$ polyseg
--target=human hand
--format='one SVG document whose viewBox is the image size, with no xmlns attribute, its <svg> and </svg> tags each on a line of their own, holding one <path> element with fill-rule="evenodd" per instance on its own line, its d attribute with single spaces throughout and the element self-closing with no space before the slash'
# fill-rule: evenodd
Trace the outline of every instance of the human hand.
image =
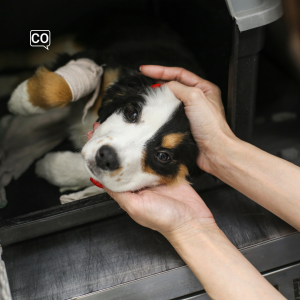
<svg viewBox="0 0 300 300">
<path fill-rule="evenodd" d="M 218 229 L 212 214 L 202 199 L 189 184 L 181 184 L 177 186 L 171 187 L 163 185 L 145 189 L 134 193 L 130 192 L 116 193 L 104 188 L 111 197 L 117 201 L 121 208 L 127 212 L 131 218 L 141 225 L 157 231 L 164 235 L 171 243 L 178 243 L 202 233 L 209 233 Z"/>
<path fill-rule="evenodd" d="M 105 191 L 114 199 L 117 201 L 121 208 L 127 212 L 135 221 L 141 225 L 157 231 L 161 233 L 172 242 L 178 242 L 181 240 L 187 239 L 202 232 L 209 232 L 218 229 L 212 214 L 202 199 L 189 184 L 182 184 L 174 187 L 168 187 L 165 185 L 149 188 L 134 193 L 130 192 L 116 193 L 104 187 Z M 93 125 L 93 131 L 87 132 L 87 140 L 91 139 L 95 130 L 101 125 L 97 121 Z"/>
<path fill-rule="evenodd" d="M 221 147 L 225 139 L 230 138 L 236 139 L 236 138 L 226 122 L 223 104 L 222 103 L 220 89 L 215 85 L 182 68 L 146 65 L 140 67 L 141 72 L 145 75 L 152 78 L 165 81 L 170 81 L 167 84 L 177 98 L 183 102 L 185 106 L 185 112 L 190 122 L 191 131 L 200 151 L 197 163 L 200 168 L 209 173 L 212 173 L 213 163 L 210 158 L 212 153 Z"/>
<path fill-rule="evenodd" d="M 94 122 L 93 125 L 93 129 L 92 131 L 88 131 L 87 134 L 87 141 L 89 141 L 92 137 L 94 132 L 100 125 L 100 123 L 98 122 Z"/>
</svg>

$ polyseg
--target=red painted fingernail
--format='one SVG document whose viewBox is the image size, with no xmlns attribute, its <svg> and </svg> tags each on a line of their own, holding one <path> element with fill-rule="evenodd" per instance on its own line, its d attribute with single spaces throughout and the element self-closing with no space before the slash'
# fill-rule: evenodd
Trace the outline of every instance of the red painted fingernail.
<svg viewBox="0 0 300 300">
<path fill-rule="evenodd" d="M 103 186 L 100 182 L 96 180 L 91 177 L 90 180 L 94 185 L 100 188 L 103 188 Z"/>
</svg>

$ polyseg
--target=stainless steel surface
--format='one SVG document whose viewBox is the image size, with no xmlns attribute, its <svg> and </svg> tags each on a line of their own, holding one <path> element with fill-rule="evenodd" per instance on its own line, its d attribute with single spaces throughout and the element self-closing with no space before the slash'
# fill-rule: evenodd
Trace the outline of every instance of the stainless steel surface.
<svg viewBox="0 0 300 300">
<path fill-rule="evenodd" d="M 203 293 L 200 294 L 186 297 L 183 297 L 177 300 L 211 300 L 211 298 L 207 295 L 209 294 Z"/>
<path fill-rule="evenodd" d="M 261 272 L 264 272 L 268 270 L 300 260 L 300 233 L 298 232 L 290 235 L 277 238 L 269 242 L 265 242 L 254 245 L 250 247 L 247 247 L 241 250 L 242 254 Z"/>
<path fill-rule="evenodd" d="M 240 31 L 244 31 L 266 25 L 278 19 L 282 16 L 282 9 L 280 0 L 226 0 L 229 11 L 231 15 L 236 21 L 238 25 Z"/>
<path fill-rule="evenodd" d="M 263 275 L 272 285 L 278 289 L 280 293 L 289 300 L 298 300 L 300 295 L 298 290 L 295 287 L 295 283 L 299 279 L 300 275 L 300 265 L 299 263 L 287 267 L 278 269 L 275 271 L 269 272 Z M 210 300 L 211 298 L 205 293 L 200 293 L 202 294 L 192 296 L 182 297 L 176 300 Z"/>
<path fill-rule="evenodd" d="M 106 194 L 102 194 L 100 195 L 77 201 L 73 203 L 58 206 L 19 217 L 6 221 L 5 224 L 0 227 L 0 238 L 2 246 L 3 246 L 33 238 L 54 232 L 88 223 L 97 220 L 120 214 L 124 212 L 115 201 Z"/>
<path fill-rule="evenodd" d="M 70 298 L 73 300 L 77 299 L 96 300 L 131 299 L 131 300 L 148 299 L 171 299 L 176 297 L 194 292 L 203 290 L 203 287 L 186 265 L 172 270 L 131 282 L 78 297 Z M 245 249 L 241 249 L 242 254 L 261 272 L 268 270 L 269 267 L 280 266 L 300 259 L 300 233 L 284 237 L 256 245 Z M 287 297 L 293 290 L 293 279 L 300 276 L 300 264 L 294 267 L 290 267 L 275 271 L 264 275 L 273 285 L 278 285 L 281 293 L 289 299 L 293 298 Z M 210 299 L 208 295 L 191 296 L 197 298 L 186 298 L 189 299 Z M 289 251 L 293 249 L 296 251 Z"/>
<path fill-rule="evenodd" d="M 70 300 L 80 299 L 95 300 L 101 300 L 103 299 L 108 300 L 123 299 L 138 300 L 161 299 L 171 299 L 177 297 L 180 295 L 188 294 L 196 290 L 203 290 L 203 287 L 187 266 L 182 267 L 151 276 L 121 285 L 85 295 L 70 298 Z"/>
<path fill-rule="evenodd" d="M 114 217 L 49 235 L 11 245 L 4 248 L 3 258 L 6 264 L 11 289 L 14 300 L 32 299 L 67 299 L 84 295 L 88 299 L 170 299 L 201 291 L 202 287 L 188 268 L 165 238 L 156 232 L 138 225 L 124 214 Z M 300 235 L 291 227 L 241 194 L 228 187 L 200 193 L 213 213 L 218 224 L 228 237 L 257 268 L 262 272 L 296 261 L 300 259 Z"/>
<path fill-rule="evenodd" d="M 281 269 L 265 274 L 264 275 L 267 280 L 274 286 L 276 286 L 281 293 L 289 300 L 291 299 L 292 300 L 296 299 L 295 295 L 294 286 L 294 281 L 295 279 L 300 277 L 300 263 Z"/>
</svg>

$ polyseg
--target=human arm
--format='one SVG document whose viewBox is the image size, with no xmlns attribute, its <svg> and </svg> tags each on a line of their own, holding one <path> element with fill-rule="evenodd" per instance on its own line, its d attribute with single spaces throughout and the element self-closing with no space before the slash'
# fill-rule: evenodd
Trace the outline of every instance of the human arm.
<svg viewBox="0 0 300 300">
<path fill-rule="evenodd" d="M 180 68 L 169 68 L 158 66 L 144 66 L 140 69 L 144 75 L 160 80 L 176 80 L 166 84 L 184 104 L 186 114 L 189 119 L 193 136 L 200 150 L 200 154 L 197 163 L 200 168 L 207 172 L 212 174 L 278 216 L 300 231 L 300 168 L 280 158 L 274 156 L 254 146 L 239 139 L 233 134 L 226 121 L 222 104 L 220 91 L 216 86 L 192 73 Z"/>
<path fill-rule="evenodd" d="M 144 226 L 158 231 L 166 237 L 202 284 L 211 299 L 234 300 L 246 299 L 274 300 L 285 299 L 277 290 L 268 283 L 265 279 L 245 258 L 232 244 L 216 224 L 211 213 L 199 195 L 187 183 L 176 187 L 159 186 L 135 193 L 116 193 L 105 189 L 135 221 Z"/>
<path fill-rule="evenodd" d="M 210 211 L 199 195 L 187 184 L 182 184 L 174 187 L 160 186 L 146 189 L 135 193 L 128 192 L 122 193 L 115 193 L 103 187 L 135 221 L 143 226 L 156 230 L 165 236 L 201 282 L 206 291 L 212 299 L 228 300 L 243 299 L 284 299 L 281 294 L 268 283 L 260 274 L 242 255 L 231 243 L 217 225 Z M 93 130 L 87 133 L 88 140 L 93 136 Z M 94 131 L 100 125 L 95 122 Z"/>
<path fill-rule="evenodd" d="M 135 221 L 142 225 L 162 233 L 171 243 L 200 281 L 212 299 L 284 299 L 240 253 L 230 242 L 216 224 L 210 211 L 196 192 L 188 184 L 183 184 L 176 187 L 159 186 L 134 193 L 116 193 L 105 189 Z M 88 132 L 88 138 L 92 137 L 92 132 Z M 211 122 L 207 118 L 206 123 Z M 223 114 L 221 108 L 219 113 Z M 200 136 L 205 137 L 202 132 Z"/>
</svg>

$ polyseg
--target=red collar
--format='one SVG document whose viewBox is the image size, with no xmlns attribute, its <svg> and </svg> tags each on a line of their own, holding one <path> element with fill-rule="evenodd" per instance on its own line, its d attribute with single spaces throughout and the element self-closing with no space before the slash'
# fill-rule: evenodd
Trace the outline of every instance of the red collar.
<svg viewBox="0 0 300 300">
<path fill-rule="evenodd" d="M 161 87 L 162 84 L 158 83 L 151 85 L 151 88 L 155 89 Z"/>
<path fill-rule="evenodd" d="M 103 186 L 100 182 L 96 180 L 91 177 L 90 180 L 94 185 L 100 188 L 103 188 Z"/>
</svg>

